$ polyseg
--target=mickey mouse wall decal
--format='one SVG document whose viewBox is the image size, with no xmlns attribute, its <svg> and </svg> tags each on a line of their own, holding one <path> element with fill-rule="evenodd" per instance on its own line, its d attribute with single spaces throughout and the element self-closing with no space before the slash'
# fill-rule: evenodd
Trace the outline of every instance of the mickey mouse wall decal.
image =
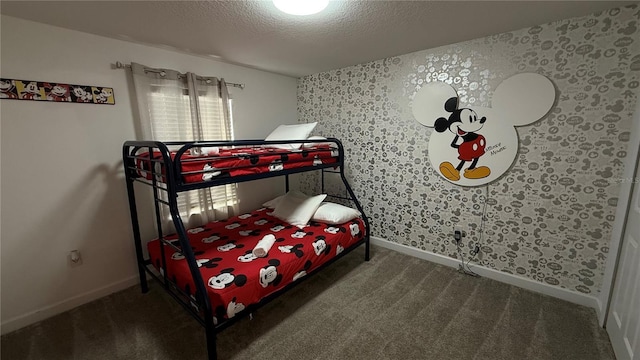
<svg viewBox="0 0 640 360">
<path fill-rule="evenodd" d="M 508 170 L 515 159 L 518 148 L 518 136 L 514 126 L 527 125 L 539 120 L 547 114 L 555 102 L 555 87 L 547 77 L 533 73 L 520 73 L 505 79 L 494 91 L 490 108 L 461 106 L 457 91 L 450 85 L 440 82 L 431 82 L 424 85 L 414 96 L 412 108 L 414 116 L 418 122 L 435 130 L 431 135 L 429 141 L 428 154 L 433 167 L 440 176 L 455 184 L 463 186 L 477 186 L 489 183 L 499 178 Z"/>
<path fill-rule="evenodd" d="M 111 105 L 115 104 L 114 92 L 113 88 L 107 87 L 101 87 L 37 81 L 0 78 L 0 99 L 5 99 L 22 100 L 77 103 L 107 104 Z"/>
<path fill-rule="evenodd" d="M 450 146 L 458 150 L 458 159 L 461 160 L 458 166 L 454 168 L 450 162 L 446 161 L 440 164 L 439 169 L 442 175 L 450 181 L 456 181 L 460 180 L 460 171 L 467 161 L 472 161 L 471 165 L 464 171 L 464 177 L 471 179 L 479 179 L 489 176 L 491 172 L 487 166 L 476 167 L 478 162 L 479 158 L 485 154 L 485 147 L 486 143 L 485 138 L 477 133 L 483 126 L 486 121 L 486 117 L 478 118 L 476 112 L 469 108 L 458 109 L 458 97 L 452 97 L 445 102 L 444 107 L 446 111 L 451 113 L 447 120 L 442 116 L 435 121 L 435 130 L 440 133 L 448 130 L 454 134 L 455 136 Z M 458 143 L 461 137 L 462 142 Z"/>
</svg>

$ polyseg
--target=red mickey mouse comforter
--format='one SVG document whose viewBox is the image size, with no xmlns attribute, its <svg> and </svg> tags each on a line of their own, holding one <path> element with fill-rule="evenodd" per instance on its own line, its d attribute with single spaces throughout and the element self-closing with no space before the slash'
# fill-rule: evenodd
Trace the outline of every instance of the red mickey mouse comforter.
<svg viewBox="0 0 640 360">
<path fill-rule="evenodd" d="M 320 145 L 297 150 L 290 150 L 274 148 L 253 147 L 247 148 L 222 149 L 214 155 L 196 156 L 184 153 L 181 158 L 181 174 L 184 183 L 192 183 L 208 181 L 220 176 L 237 176 L 272 172 L 321 164 L 334 163 L 338 162 L 338 150 L 327 145 Z M 140 169 L 138 174 L 151 181 L 151 168 L 148 160 L 149 152 L 139 153 L 135 165 Z M 155 172 L 165 174 L 164 166 L 160 167 L 158 161 Z M 153 152 L 153 159 L 162 159 L 161 152 Z M 173 160 L 175 155 L 173 151 L 171 155 Z"/>
<path fill-rule="evenodd" d="M 288 224 L 270 215 L 270 209 L 260 209 L 253 212 L 237 216 L 224 221 L 208 223 L 204 226 L 188 230 L 191 245 L 203 278 L 206 284 L 213 311 L 217 319 L 230 318 L 250 304 L 258 303 L 261 299 L 312 271 L 364 237 L 364 225 L 360 218 L 341 225 L 329 225 L 312 221 L 304 230 Z M 193 296 L 195 288 L 184 256 L 165 244 L 164 249 L 167 266 L 167 276 L 181 289 Z M 265 258 L 256 258 L 251 254 L 258 241 L 268 234 L 273 234 L 277 239 Z M 161 268 L 160 241 L 154 240 L 147 244 L 152 263 L 157 269 Z M 168 236 L 168 240 L 176 239 L 174 244 L 180 246 L 176 236 Z"/>
</svg>

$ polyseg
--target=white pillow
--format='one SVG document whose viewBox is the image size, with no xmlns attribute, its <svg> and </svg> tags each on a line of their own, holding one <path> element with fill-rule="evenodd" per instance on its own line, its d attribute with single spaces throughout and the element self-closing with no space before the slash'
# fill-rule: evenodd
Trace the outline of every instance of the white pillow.
<svg viewBox="0 0 640 360">
<path fill-rule="evenodd" d="M 318 146 L 320 145 L 331 146 L 335 147 L 336 145 L 335 143 L 329 142 L 315 142 L 311 143 L 304 143 L 302 147 L 307 148 Z M 311 136 L 306 140 L 326 140 L 326 138 L 321 136 Z"/>
<path fill-rule="evenodd" d="M 307 224 L 327 195 L 323 194 L 311 197 L 297 191 L 288 191 L 278 203 L 272 213 L 272 215 L 292 225 L 302 228 L 307 225 Z"/>
<path fill-rule="evenodd" d="M 274 209 L 276 206 L 284 196 L 285 195 L 281 195 L 262 204 L 262 206 L 267 208 Z"/>
<path fill-rule="evenodd" d="M 323 202 L 318 208 L 315 213 L 312 217 L 312 220 L 322 222 L 329 224 L 342 224 L 361 216 L 361 214 L 358 210 L 338 204 L 330 202 Z"/>
<path fill-rule="evenodd" d="M 317 122 L 308 123 L 293 125 L 280 125 L 268 135 L 265 139 L 267 141 L 294 140 L 304 140 L 308 138 L 310 134 L 316 126 Z M 300 149 L 303 143 L 297 143 L 295 144 L 276 144 L 264 145 L 267 147 L 286 149 Z"/>
</svg>

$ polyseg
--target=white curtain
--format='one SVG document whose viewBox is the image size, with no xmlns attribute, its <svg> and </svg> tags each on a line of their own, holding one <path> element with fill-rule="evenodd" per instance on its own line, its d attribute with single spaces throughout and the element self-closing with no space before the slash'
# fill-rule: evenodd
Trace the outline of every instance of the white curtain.
<svg viewBox="0 0 640 360">
<path fill-rule="evenodd" d="M 192 73 L 183 74 L 172 70 L 151 68 L 132 62 L 131 68 L 138 106 L 142 138 L 146 140 L 167 141 L 218 140 L 233 140 L 231 112 L 231 102 L 224 79 L 198 76 Z M 213 220 L 226 218 L 237 213 L 238 201 L 235 183 L 181 193 L 178 197 L 178 203 L 181 215 L 188 227 L 198 226 Z M 165 221 L 165 232 L 174 230 L 168 208 L 163 206 L 162 216 Z"/>
</svg>

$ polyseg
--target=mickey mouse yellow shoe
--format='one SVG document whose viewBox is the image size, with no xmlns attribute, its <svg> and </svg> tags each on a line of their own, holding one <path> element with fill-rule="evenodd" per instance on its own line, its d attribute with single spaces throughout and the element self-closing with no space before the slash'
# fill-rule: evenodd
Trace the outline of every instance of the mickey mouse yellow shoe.
<svg viewBox="0 0 640 360">
<path fill-rule="evenodd" d="M 458 170 L 449 162 L 444 162 L 440 164 L 439 168 L 441 173 L 448 179 L 452 181 L 458 181 L 460 178 L 460 174 Z"/>
<path fill-rule="evenodd" d="M 470 179 L 479 179 L 484 178 L 490 175 L 491 172 L 489 168 L 485 166 L 481 166 L 473 169 L 465 169 L 464 173 L 464 177 Z"/>
</svg>

